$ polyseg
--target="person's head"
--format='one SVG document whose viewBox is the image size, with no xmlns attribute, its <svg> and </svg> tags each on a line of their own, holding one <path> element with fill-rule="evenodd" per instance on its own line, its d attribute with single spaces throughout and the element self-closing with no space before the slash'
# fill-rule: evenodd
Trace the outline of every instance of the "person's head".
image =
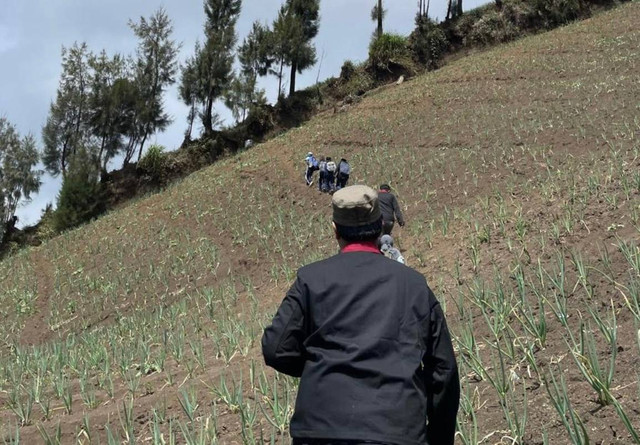
<svg viewBox="0 0 640 445">
<path fill-rule="evenodd" d="M 326 158 L 327 163 L 328 162 L 332 160 L 332 159 L 330 156 Z"/>
<path fill-rule="evenodd" d="M 341 158 L 341 161 L 339 162 L 345 162 L 346 164 L 347 160 L 345 158 Z"/>
<path fill-rule="evenodd" d="M 333 218 L 333 224 L 337 240 L 341 246 L 355 242 L 376 242 L 382 230 L 382 218 L 379 206 L 377 192 L 368 186 L 356 185 L 341 189 L 332 196 Z"/>
<path fill-rule="evenodd" d="M 310 150 L 310 152 L 308 152 L 307 156 L 309 157 L 313 156 L 313 154 Z"/>
<path fill-rule="evenodd" d="M 380 239 L 381 250 L 385 251 L 393 247 L 393 243 L 394 243 L 393 239 L 391 235 L 385 234 Z"/>
<path fill-rule="evenodd" d="M 388 192 L 392 189 L 391 188 L 388 184 L 381 184 L 379 188 L 381 190 Z"/>
</svg>

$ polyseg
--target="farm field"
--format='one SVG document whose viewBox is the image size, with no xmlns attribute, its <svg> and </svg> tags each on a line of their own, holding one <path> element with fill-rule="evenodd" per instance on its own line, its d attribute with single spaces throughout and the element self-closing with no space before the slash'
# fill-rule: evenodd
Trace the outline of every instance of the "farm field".
<svg viewBox="0 0 640 445">
<path fill-rule="evenodd" d="M 351 183 L 391 184 L 405 210 L 407 225 L 393 233 L 409 264 L 424 274 L 444 307 L 453 336 L 463 383 L 457 444 L 640 444 L 640 26 L 640 4 L 634 1 L 585 21 L 460 59 L 439 70 L 401 84 L 378 89 L 343 112 L 321 114 L 302 127 L 187 177 L 158 194 L 139 199 L 122 209 L 36 248 L 27 249 L 0 263 L 0 438 L 7 444 L 211 444 L 289 443 L 287 428 L 295 400 L 297 380 L 273 373 L 262 362 L 259 338 L 296 274 L 297 267 L 337 252 L 330 228 L 330 198 L 304 185 L 302 160 L 307 151 L 349 160 L 353 168 Z"/>
</svg>

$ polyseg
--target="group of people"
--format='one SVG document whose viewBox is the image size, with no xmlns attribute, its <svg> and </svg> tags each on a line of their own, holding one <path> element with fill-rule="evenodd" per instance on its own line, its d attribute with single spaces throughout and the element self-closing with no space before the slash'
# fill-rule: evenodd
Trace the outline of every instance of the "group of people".
<svg viewBox="0 0 640 445">
<path fill-rule="evenodd" d="M 315 171 L 319 171 L 319 181 L 318 185 L 319 191 L 331 194 L 347 186 L 351 171 L 351 167 L 346 159 L 342 158 L 337 166 L 331 157 L 320 156 L 318 160 L 312 152 L 308 152 L 304 160 L 306 165 L 305 176 L 307 186 L 311 186 L 314 181 L 313 177 Z M 396 221 L 402 227 L 405 223 L 403 214 L 396 197 L 391 191 L 391 187 L 387 184 L 381 184 L 378 191 L 378 200 L 382 218 L 382 236 L 378 241 L 381 253 L 388 257 L 404 264 L 405 260 L 399 249 L 393 246 L 394 242 L 391 233 Z"/>
<path fill-rule="evenodd" d="M 300 268 L 272 322 L 263 333 L 262 350 L 266 364 L 283 373 L 300 378 L 298 394 L 289 430 L 295 445 L 453 445 L 460 391 L 458 370 L 450 336 L 441 306 L 422 275 L 410 268 L 384 257 L 381 251 L 394 247 L 388 233 L 393 227 L 385 213 L 391 210 L 401 226 L 405 223 L 395 198 L 384 183 L 379 192 L 367 186 L 355 185 L 336 191 L 332 197 L 332 228 L 341 253 Z"/>
<path fill-rule="evenodd" d="M 307 186 L 311 186 L 314 181 L 313 177 L 315 171 L 319 171 L 318 190 L 324 193 L 332 193 L 347 186 L 351 171 L 351 167 L 345 158 L 341 158 L 340 162 L 336 165 L 335 161 L 330 157 L 321 156 L 317 159 L 312 152 L 309 152 L 305 159 L 306 170 L 305 171 L 305 178 Z"/>
</svg>

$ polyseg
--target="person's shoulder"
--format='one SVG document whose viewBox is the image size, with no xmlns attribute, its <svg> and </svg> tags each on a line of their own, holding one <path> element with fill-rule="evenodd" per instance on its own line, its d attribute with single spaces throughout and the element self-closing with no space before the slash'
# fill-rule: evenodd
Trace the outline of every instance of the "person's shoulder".
<svg viewBox="0 0 640 445">
<path fill-rule="evenodd" d="M 340 255 L 334 255 L 327 258 L 313 262 L 303 266 L 298 269 L 298 277 L 307 277 L 316 275 L 322 271 L 329 267 L 337 261 Z"/>
<path fill-rule="evenodd" d="M 422 285 L 427 286 L 427 282 L 425 277 L 419 272 L 403 263 L 400 262 L 394 259 L 392 259 L 387 267 L 392 267 L 393 272 L 402 275 L 404 280 L 406 280 L 410 283 L 422 286 Z M 404 258 L 398 250 L 399 257 L 400 255 L 404 260 Z"/>
</svg>

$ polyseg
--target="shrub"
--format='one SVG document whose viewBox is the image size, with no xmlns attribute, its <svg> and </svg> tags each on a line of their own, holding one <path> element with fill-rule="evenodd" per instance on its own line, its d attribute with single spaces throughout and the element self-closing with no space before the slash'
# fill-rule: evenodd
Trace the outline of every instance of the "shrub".
<svg viewBox="0 0 640 445">
<path fill-rule="evenodd" d="M 409 47 L 407 38 L 399 35 L 391 34 L 385 34 L 373 40 L 369 48 L 369 64 L 375 71 L 382 71 L 393 72 L 392 68 L 399 67 L 408 71 L 413 71 L 414 67 Z"/>
<path fill-rule="evenodd" d="M 62 187 L 59 193 L 57 208 L 54 215 L 54 227 L 59 232 L 76 226 L 95 218 L 106 210 L 105 193 L 103 186 L 99 181 L 98 171 L 81 155 L 77 155 L 70 167 L 63 181 Z"/>
<path fill-rule="evenodd" d="M 276 110 L 278 114 L 279 123 L 286 127 L 291 126 L 297 126 L 309 118 L 315 109 L 318 102 L 318 95 L 317 86 L 313 85 L 303 90 L 296 91 L 294 94 L 286 98 L 281 98 L 276 105 Z"/>
<path fill-rule="evenodd" d="M 340 79 L 345 81 L 349 81 L 356 72 L 356 67 L 355 65 L 352 61 L 348 60 L 343 63 L 343 64 L 341 68 Z"/>
<path fill-rule="evenodd" d="M 483 45 L 506 42 L 512 40 L 521 35 L 522 31 L 513 23 L 506 19 L 504 15 L 496 11 L 488 12 L 474 24 L 469 34 L 465 40 L 465 44 L 470 44 L 468 43 Z"/>
<path fill-rule="evenodd" d="M 429 19 L 420 19 L 417 24 L 417 28 L 412 34 L 410 38 L 410 46 L 417 60 L 429 69 L 437 68 L 438 63 L 445 54 L 449 46 L 448 40 L 442 28 L 433 21 Z"/>
<path fill-rule="evenodd" d="M 541 25 L 547 28 L 551 28 L 568 23 L 569 22 L 577 19 L 583 15 L 583 6 L 580 0 L 531 0 L 531 4 L 533 8 L 538 14 L 542 21 Z"/>
<path fill-rule="evenodd" d="M 540 17 L 538 13 L 529 3 L 520 1 L 516 2 L 509 2 L 504 4 L 502 11 L 503 17 L 520 29 L 525 30 L 534 29 L 539 26 Z"/>
<path fill-rule="evenodd" d="M 358 70 L 348 81 L 339 85 L 337 93 L 341 99 L 347 96 L 360 96 L 375 87 L 375 81 L 369 73 L 364 70 Z"/>
<path fill-rule="evenodd" d="M 244 124 L 246 128 L 246 137 L 256 140 L 261 140 L 268 132 L 272 130 L 274 126 L 273 117 L 273 107 L 268 104 L 259 104 L 251 107 Z"/>
<path fill-rule="evenodd" d="M 166 169 L 167 161 L 166 155 L 164 152 L 164 147 L 160 145 L 155 144 L 150 146 L 142 159 L 138 162 L 137 168 L 149 175 L 154 181 L 158 182 L 162 180 Z"/>
<path fill-rule="evenodd" d="M 36 238 L 41 241 L 44 241 L 53 238 L 56 234 L 56 212 L 53 210 L 51 202 L 43 209 L 40 220 L 37 226 L 36 231 Z"/>
</svg>

